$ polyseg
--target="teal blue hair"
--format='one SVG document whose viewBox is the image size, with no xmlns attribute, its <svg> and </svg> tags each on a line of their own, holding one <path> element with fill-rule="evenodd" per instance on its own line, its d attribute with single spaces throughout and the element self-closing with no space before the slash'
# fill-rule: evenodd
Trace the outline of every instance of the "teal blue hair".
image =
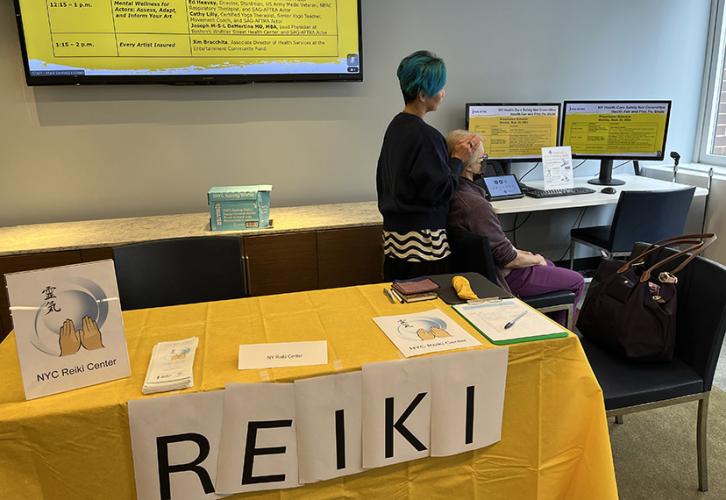
<svg viewBox="0 0 726 500">
<path fill-rule="evenodd" d="M 403 59 L 400 63 L 397 72 L 401 90 L 406 103 L 415 100 L 420 92 L 429 97 L 433 96 L 443 89 L 446 83 L 447 75 L 446 68 L 443 60 L 437 57 L 432 53 L 428 51 L 417 51 Z"/>
</svg>

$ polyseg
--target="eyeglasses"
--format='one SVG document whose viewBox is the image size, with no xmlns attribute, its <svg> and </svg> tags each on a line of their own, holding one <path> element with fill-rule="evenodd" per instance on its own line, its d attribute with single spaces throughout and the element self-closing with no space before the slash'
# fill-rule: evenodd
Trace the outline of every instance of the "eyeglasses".
<svg viewBox="0 0 726 500">
<path fill-rule="evenodd" d="M 479 159 L 478 161 L 480 164 L 484 164 L 487 160 L 488 158 L 488 154 L 484 153 Z"/>
</svg>

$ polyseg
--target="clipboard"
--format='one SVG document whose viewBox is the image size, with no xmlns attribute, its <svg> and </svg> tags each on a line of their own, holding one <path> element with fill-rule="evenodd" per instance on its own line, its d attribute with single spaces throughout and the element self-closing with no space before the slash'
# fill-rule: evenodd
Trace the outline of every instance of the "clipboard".
<svg viewBox="0 0 726 500">
<path fill-rule="evenodd" d="M 515 298 L 508 298 L 500 301 L 471 304 L 461 304 L 453 305 L 452 308 L 494 345 L 504 345 L 549 339 L 568 337 L 568 333 L 562 326 Z M 506 324 L 519 317 L 510 328 L 505 328 Z"/>
</svg>

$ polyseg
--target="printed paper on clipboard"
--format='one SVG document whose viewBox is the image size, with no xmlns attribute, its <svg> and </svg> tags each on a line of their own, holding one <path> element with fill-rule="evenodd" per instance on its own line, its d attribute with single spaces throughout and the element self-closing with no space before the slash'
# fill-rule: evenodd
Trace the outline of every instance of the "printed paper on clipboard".
<svg viewBox="0 0 726 500">
<path fill-rule="evenodd" d="M 518 299 L 513 298 L 495 302 L 487 302 L 472 304 L 461 304 L 452 306 L 458 313 L 485 336 L 493 344 L 500 345 L 552 338 L 566 337 L 567 333 L 562 326 L 531 308 Z M 509 328 L 504 328 L 509 322 L 514 322 Z"/>
</svg>

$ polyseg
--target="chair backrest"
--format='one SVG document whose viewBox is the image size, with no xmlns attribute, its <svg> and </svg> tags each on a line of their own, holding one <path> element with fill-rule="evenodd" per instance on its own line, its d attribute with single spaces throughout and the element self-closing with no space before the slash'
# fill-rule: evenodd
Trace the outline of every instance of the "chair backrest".
<svg viewBox="0 0 726 500">
<path fill-rule="evenodd" d="M 493 283 L 498 283 L 497 277 L 496 268 L 487 237 L 464 230 L 447 226 L 447 237 L 452 254 L 452 272 L 456 273 L 471 272 L 475 272 L 484 276 Z"/>
<path fill-rule="evenodd" d="M 677 298 L 677 324 L 675 356 L 693 368 L 704 379 L 704 390 L 710 390 L 726 329 L 726 267 L 703 257 L 697 257 L 678 273 Z M 648 258 L 648 263 L 653 263 L 678 251 L 668 248 Z M 632 251 L 634 255 L 641 254 L 648 245 L 644 243 L 637 243 Z M 663 271 L 675 268 L 683 259 L 677 259 L 663 267 Z"/>
<path fill-rule="evenodd" d="M 695 187 L 670 191 L 622 191 L 620 195 L 611 226 L 609 246 L 612 252 L 629 252 L 637 241 L 657 241 L 682 234 L 693 195 L 695 191 Z"/>
<path fill-rule="evenodd" d="M 113 249 L 114 261 L 122 309 L 126 310 L 229 299 L 247 296 L 241 256 L 239 238 L 215 237 L 206 237 L 157 241 L 121 246 Z"/>
</svg>

